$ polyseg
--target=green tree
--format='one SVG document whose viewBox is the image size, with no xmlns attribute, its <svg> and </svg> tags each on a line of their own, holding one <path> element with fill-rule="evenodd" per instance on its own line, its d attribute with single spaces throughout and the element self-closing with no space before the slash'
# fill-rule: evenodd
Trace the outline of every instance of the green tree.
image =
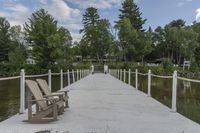
<svg viewBox="0 0 200 133">
<path fill-rule="evenodd" d="M 131 55 L 134 56 L 135 52 L 136 53 L 134 44 L 136 41 L 138 37 L 138 35 L 136 29 L 132 27 L 130 20 L 126 18 L 126 19 L 121 20 L 117 23 L 116 28 L 119 30 L 118 35 L 120 42 L 120 46 L 122 50 L 123 56 L 123 60 L 126 61 L 127 61 L 127 57 L 131 58 L 133 57 L 130 57 Z"/>
<path fill-rule="evenodd" d="M 129 19 L 132 26 L 137 30 L 142 30 L 143 32 L 143 25 L 146 21 L 146 19 L 142 19 L 141 15 L 143 14 L 141 13 L 139 8 L 135 2 L 133 1 L 135 0 L 124 0 L 124 2 L 122 4 L 122 9 L 118 10 L 122 13 L 119 15 L 119 19 L 121 20 L 125 18 L 128 18 Z"/>
<path fill-rule="evenodd" d="M 96 43 L 97 35 L 96 30 L 96 26 L 97 22 L 99 19 L 99 17 L 97 9 L 93 7 L 89 7 L 89 9 L 88 7 L 83 15 L 82 23 L 84 27 L 81 31 L 80 29 L 80 33 L 83 33 L 83 37 L 81 43 L 83 49 L 82 51 L 84 55 L 82 56 L 84 57 L 88 55 L 92 56 L 91 57 L 95 56 L 97 59 L 95 52 L 94 53 Z M 87 50 L 85 49 L 86 47 L 87 49 Z"/>
<path fill-rule="evenodd" d="M 118 22 L 118 23 L 116 26 L 117 29 L 119 30 L 118 35 L 120 41 L 120 45 L 123 52 L 123 60 L 126 61 L 132 61 L 130 60 L 140 61 L 144 59 L 145 55 L 146 55 L 151 52 L 151 33 L 146 33 L 141 31 L 137 31 L 131 24 L 130 20 L 127 18 Z"/>
<path fill-rule="evenodd" d="M 9 63 L 12 68 L 11 68 L 14 72 L 18 71 L 23 67 L 24 67 L 27 57 L 27 53 L 25 43 L 24 37 L 24 33 L 22 31 L 21 26 L 17 25 L 18 26 L 12 26 L 9 31 L 10 32 L 10 36 L 12 45 L 11 51 L 10 49 L 8 56 L 9 60 Z"/>
<path fill-rule="evenodd" d="M 8 61 L 8 54 L 10 49 L 11 43 L 9 29 L 10 29 L 10 25 L 8 21 L 4 18 L 0 17 L 0 62 L 4 61 Z"/>
<path fill-rule="evenodd" d="M 80 32 L 84 34 L 80 43 L 81 53 L 82 53 L 82 57 L 85 57 L 89 55 L 91 57 L 95 57 L 98 62 L 101 62 L 102 60 L 107 54 L 109 50 L 110 46 L 112 42 L 112 36 L 110 32 L 109 27 L 110 25 L 108 20 L 104 19 L 100 19 L 96 8 L 90 7 L 91 8 L 87 8 L 85 13 L 83 16 L 82 22 L 84 27 Z"/>
<path fill-rule="evenodd" d="M 184 59 L 193 61 L 194 55 L 194 51 L 197 45 L 197 35 L 195 31 L 189 26 L 185 26 L 185 21 L 178 19 L 179 20 L 174 20 L 168 24 L 163 28 L 160 27 L 156 28 L 154 32 L 153 33 L 153 44 L 154 49 L 151 55 L 154 55 L 155 58 L 168 58 L 168 61 L 170 61 L 174 63 L 181 64 L 181 63 Z"/>
<path fill-rule="evenodd" d="M 24 46 L 22 45 L 17 47 L 12 51 L 10 51 L 8 55 L 9 59 L 9 63 L 12 67 L 13 72 L 14 71 L 18 71 L 23 67 L 24 67 L 27 56 L 26 50 Z"/>
<path fill-rule="evenodd" d="M 45 68 L 49 65 L 53 65 L 57 61 L 63 58 L 64 53 L 63 48 L 63 47 L 68 40 L 71 40 L 71 38 L 69 39 L 69 32 L 62 28 L 59 29 L 57 25 L 57 21 L 46 11 L 43 9 L 41 9 L 33 13 L 31 17 L 27 23 L 25 23 L 24 27 L 26 34 L 26 38 L 31 44 L 33 48 L 33 55 L 35 58 L 38 65 Z"/>
<path fill-rule="evenodd" d="M 106 19 L 101 19 L 99 20 L 98 20 L 96 28 L 98 38 L 97 36 L 97 39 L 96 44 L 94 50 L 95 54 L 96 52 L 96 56 L 98 60 L 98 61 L 102 62 L 102 59 L 108 56 L 108 53 L 110 49 L 113 39 L 112 34 L 110 32 L 109 27 L 110 25 L 108 20 Z"/>
<path fill-rule="evenodd" d="M 197 47 L 194 52 L 194 54 L 195 60 L 199 67 L 200 65 L 200 47 Z"/>
</svg>

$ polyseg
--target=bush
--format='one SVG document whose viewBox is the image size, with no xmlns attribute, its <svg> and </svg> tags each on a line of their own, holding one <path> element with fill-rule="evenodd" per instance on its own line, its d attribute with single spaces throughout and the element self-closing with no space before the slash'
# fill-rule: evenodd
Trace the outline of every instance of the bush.
<svg viewBox="0 0 200 133">
<path fill-rule="evenodd" d="M 165 73 L 168 74 L 173 72 L 173 70 L 174 66 L 172 62 L 167 60 L 164 60 L 161 65 L 162 65 L 163 68 Z"/>
</svg>

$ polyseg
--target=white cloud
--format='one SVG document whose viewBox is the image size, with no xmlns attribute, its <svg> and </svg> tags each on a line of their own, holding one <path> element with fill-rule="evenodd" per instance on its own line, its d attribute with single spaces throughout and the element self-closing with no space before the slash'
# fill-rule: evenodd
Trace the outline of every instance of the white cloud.
<svg viewBox="0 0 200 133">
<path fill-rule="evenodd" d="M 77 30 L 78 31 L 83 28 L 82 24 L 78 23 L 74 23 L 70 24 L 66 24 L 65 27 L 69 28 L 67 29 Z"/>
<path fill-rule="evenodd" d="M 177 7 L 181 7 L 188 3 L 193 2 L 193 0 L 183 0 L 185 1 L 181 1 L 177 3 Z"/>
<path fill-rule="evenodd" d="M 80 35 L 78 35 L 78 31 L 82 28 L 81 23 L 81 18 L 82 18 L 80 10 L 75 8 L 71 8 L 65 1 L 61 0 L 39 0 L 41 7 L 48 11 L 55 19 L 57 19 L 60 25 L 66 27 L 64 28 L 68 28 L 71 32 L 73 39 L 73 41 L 79 41 L 80 39 Z"/>
<path fill-rule="evenodd" d="M 199 7 L 196 11 L 196 21 L 199 22 L 200 22 L 200 9 Z"/>
<path fill-rule="evenodd" d="M 80 17 L 81 14 L 79 9 L 71 8 L 69 7 L 67 3 L 62 0 L 39 0 L 40 4 L 41 2 L 41 7 L 45 9 L 57 19 L 61 21 L 66 20 L 70 20 L 75 18 Z"/>
<path fill-rule="evenodd" d="M 4 17 L 9 21 L 11 25 L 23 25 L 23 24 L 27 19 L 30 15 L 31 14 L 29 9 L 25 6 L 21 4 L 18 4 L 10 2 L 8 3 L 4 3 L 4 9 L 5 7 L 4 11 L 0 11 L 0 16 Z"/>
<path fill-rule="evenodd" d="M 186 3 L 180 2 L 178 2 L 177 5 L 177 7 L 181 7 Z"/>
<path fill-rule="evenodd" d="M 73 42 L 76 41 L 80 42 L 79 41 L 81 40 L 82 36 L 82 34 L 71 32 L 71 34 L 73 38 Z"/>
</svg>

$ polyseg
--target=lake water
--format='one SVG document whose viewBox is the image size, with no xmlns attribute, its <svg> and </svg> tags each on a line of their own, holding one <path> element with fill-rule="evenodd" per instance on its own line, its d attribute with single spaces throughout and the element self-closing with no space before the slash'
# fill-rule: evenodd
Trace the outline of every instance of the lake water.
<svg viewBox="0 0 200 133">
<path fill-rule="evenodd" d="M 178 80 L 177 93 L 177 111 L 183 115 L 194 121 L 195 121 L 200 124 L 200 84 L 196 83 L 186 82 L 187 81 Z M 20 93 L 19 84 L 19 79 L 14 79 L 16 80 L 0 81 L 0 121 L 4 120 L 15 114 L 19 112 L 19 97 Z M 151 93 L 152 97 L 170 108 L 171 108 L 172 96 L 172 79 L 164 79 L 152 77 L 151 88 Z M 142 92 L 147 93 L 147 76 L 138 76 L 138 84 L 139 88 Z M 58 76 L 52 76 L 52 87 L 53 91 L 56 91 L 60 89 L 60 77 Z M 131 76 L 131 85 L 135 86 L 135 76 L 133 73 Z M 67 75 L 64 75 L 64 86 L 67 86 Z M 72 81 L 72 76 L 70 73 L 70 81 Z M 127 74 L 126 81 L 127 83 L 128 81 L 128 76 Z M 47 77 L 43 77 L 43 79 L 47 79 Z M 75 74 L 75 78 L 76 80 L 76 76 Z"/>
</svg>

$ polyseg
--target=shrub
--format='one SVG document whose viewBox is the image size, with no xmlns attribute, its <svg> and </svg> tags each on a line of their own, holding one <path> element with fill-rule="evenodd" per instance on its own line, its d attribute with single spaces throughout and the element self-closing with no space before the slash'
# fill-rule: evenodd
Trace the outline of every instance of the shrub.
<svg viewBox="0 0 200 133">
<path fill-rule="evenodd" d="M 162 65 L 163 68 L 165 73 L 168 74 L 173 72 L 173 70 L 174 66 L 172 62 L 168 60 L 164 60 L 161 65 Z"/>
</svg>

